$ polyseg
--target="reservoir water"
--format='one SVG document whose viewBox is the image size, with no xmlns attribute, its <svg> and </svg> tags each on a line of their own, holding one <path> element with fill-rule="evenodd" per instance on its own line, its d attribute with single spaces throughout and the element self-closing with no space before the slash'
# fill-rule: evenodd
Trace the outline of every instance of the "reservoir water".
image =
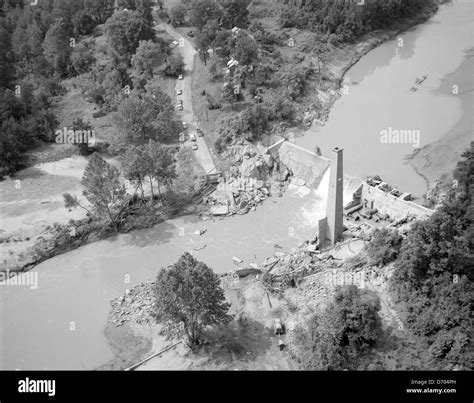
<svg viewBox="0 0 474 403">
<path fill-rule="evenodd" d="M 345 78 L 346 89 L 333 106 L 327 124 L 323 127 L 313 127 L 294 142 L 311 150 L 319 146 L 323 155 L 329 155 L 330 150 L 336 146 L 344 148 L 344 168 L 347 174 L 363 178 L 368 175 L 378 174 L 387 182 L 420 198 L 427 190 L 427 182 L 406 163 L 405 157 L 413 152 L 416 147 L 422 147 L 448 134 L 462 118 L 463 113 L 472 113 L 472 107 L 464 110 L 453 86 L 458 84 L 458 93 L 472 90 L 472 71 L 464 71 L 462 76 L 452 75 L 469 55 L 469 51 L 474 48 L 474 1 L 454 0 L 452 4 L 442 5 L 437 14 L 425 23 L 399 35 L 391 41 L 385 43 L 370 52 L 348 71 Z M 393 143 L 383 143 L 381 134 L 384 130 L 395 134 L 395 130 L 416 131 L 406 137 L 409 143 L 398 143 L 393 135 Z M 415 82 L 417 78 L 423 79 L 423 75 L 427 77 L 420 85 Z M 451 86 L 442 85 L 448 75 Z M 467 119 L 465 130 L 472 130 Z M 467 89 L 461 86 L 466 82 L 471 84 Z M 419 145 L 416 137 L 419 130 Z"/>
</svg>

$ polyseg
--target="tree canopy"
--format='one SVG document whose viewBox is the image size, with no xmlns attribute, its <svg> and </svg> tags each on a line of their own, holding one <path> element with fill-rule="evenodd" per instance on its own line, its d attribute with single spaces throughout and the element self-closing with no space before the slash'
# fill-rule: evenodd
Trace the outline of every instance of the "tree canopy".
<svg viewBox="0 0 474 403">
<path fill-rule="evenodd" d="M 295 350 L 297 357 L 305 370 L 348 370 L 365 369 L 382 333 L 381 323 L 378 313 L 380 309 L 380 301 L 376 294 L 367 290 L 361 290 L 352 285 L 339 288 L 336 292 L 335 297 L 321 314 L 313 316 L 307 324 L 307 328 L 296 328 Z"/>
<path fill-rule="evenodd" d="M 145 41 L 152 40 L 155 36 L 152 28 L 138 11 L 122 10 L 115 13 L 106 21 L 106 32 L 109 45 L 113 53 L 121 60 L 130 61 L 132 56 L 136 52 L 141 40 Z"/>
<path fill-rule="evenodd" d="M 207 265 L 197 260 L 189 253 L 185 253 L 179 258 L 178 262 L 170 267 L 161 269 L 157 275 L 155 290 L 156 296 L 157 318 L 161 321 L 170 321 L 178 325 L 182 323 L 190 346 L 194 347 L 202 342 L 203 332 L 206 326 L 227 324 L 232 318 L 227 314 L 230 306 L 225 300 L 224 292 L 220 285 L 220 278 Z"/>
</svg>

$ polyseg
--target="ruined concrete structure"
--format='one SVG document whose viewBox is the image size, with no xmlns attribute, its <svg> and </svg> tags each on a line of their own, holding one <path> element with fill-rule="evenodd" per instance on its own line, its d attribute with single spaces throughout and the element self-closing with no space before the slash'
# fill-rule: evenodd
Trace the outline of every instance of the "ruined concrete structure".
<svg viewBox="0 0 474 403">
<path fill-rule="evenodd" d="M 283 162 L 292 172 L 294 176 L 303 179 L 308 187 L 315 189 L 317 189 L 326 171 L 329 167 L 331 163 L 329 159 L 322 157 L 295 144 L 282 139 L 267 149 L 269 153 L 276 153 L 277 151 L 281 162 Z"/>
<path fill-rule="evenodd" d="M 343 173 L 343 150 L 336 147 L 332 151 L 328 197 L 326 214 L 327 218 L 327 230 L 326 237 L 333 245 L 342 239 L 343 231 L 343 186 L 344 182 Z"/>
<path fill-rule="evenodd" d="M 342 239 L 344 207 L 358 204 L 367 209 L 376 209 L 380 214 L 388 215 L 391 219 L 398 220 L 410 215 L 422 219 L 429 217 L 434 211 L 411 201 L 405 200 L 370 184 L 366 181 L 358 178 L 345 176 L 343 172 L 343 150 L 338 148 L 333 150 L 331 159 L 326 158 L 288 141 L 281 139 L 266 149 L 266 153 L 277 156 L 295 176 L 304 180 L 306 185 L 313 190 L 317 190 L 328 169 L 330 169 L 329 189 L 326 216 L 318 222 L 318 232 L 319 246 L 323 248 L 324 244 L 328 239 L 332 244 Z"/>
</svg>

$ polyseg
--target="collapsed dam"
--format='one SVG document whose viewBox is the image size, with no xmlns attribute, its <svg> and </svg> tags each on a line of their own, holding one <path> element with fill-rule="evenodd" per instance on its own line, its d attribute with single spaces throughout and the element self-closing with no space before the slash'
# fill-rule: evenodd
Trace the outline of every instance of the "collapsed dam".
<svg viewBox="0 0 474 403">
<path fill-rule="evenodd" d="M 364 180 L 344 174 L 343 193 L 343 206 L 360 203 L 366 208 L 376 210 L 381 214 L 387 215 L 394 220 L 399 220 L 409 216 L 413 216 L 420 220 L 429 217 L 433 211 L 410 200 L 410 194 L 402 193 L 381 181 Z M 301 178 L 310 189 L 322 191 L 327 191 L 327 189 L 319 189 L 325 175 L 331 168 L 331 160 L 286 140 L 282 139 L 271 146 L 267 148 L 267 152 L 280 159 L 292 172 L 295 177 Z"/>
</svg>

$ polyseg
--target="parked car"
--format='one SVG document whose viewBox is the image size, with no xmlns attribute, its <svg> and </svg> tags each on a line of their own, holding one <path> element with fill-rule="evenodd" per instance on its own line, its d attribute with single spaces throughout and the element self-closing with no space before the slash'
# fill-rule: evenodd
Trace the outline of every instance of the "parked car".
<svg viewBox="0 0 474 403">
<path fill-rule="evenodd" d="M 181 73 L 178 77 L 179 80 L 183 80 L 183 76 Z"/>
<path fill-rule="evenodd" d="M 182 95 L 182 90 L 180 89 L 176 91 L 176 94 L 179 95 L 177 96 Z"/>
<path fill-rule="evenodd" d="M 178 104 L 177 107 L 178 111 L 183 111 L 183 105 L 182 104 Z"/>
<path fill-rule="evenodd" d="M 203 133 L 201 129 L 198 127 L 197 129 L 197 133 L 199 137 L 203 137 Z"/>
<path fill-rule="evenodd" d="M 195 143 L 193 143 L 192 148 L 194 150 L 198 150 L 198 145 Z"/>
<path fill-rule="evenodd" d="M 179 43 L 177 40 L 174 40 L 172 43 L 177 46 Z"/>
<path fill-rule="evenodd" d="M 196 135 L 193 131 L 189 136 L 191 141 L 196 142 L 197 138 L 196 139 Z"/>
<path fill-rule="evenodd" d="M 284 332 L 281 322 L 280 318 L 275 318 L 274 324 L 275 334 L 276 335 L 282 335 Z"/>
<path fill-rule="evenodd" d="M 188 128 L 188 126 L 186 122 L 182 122 L 183 128 L 186 129 Z"/>
</svg>

